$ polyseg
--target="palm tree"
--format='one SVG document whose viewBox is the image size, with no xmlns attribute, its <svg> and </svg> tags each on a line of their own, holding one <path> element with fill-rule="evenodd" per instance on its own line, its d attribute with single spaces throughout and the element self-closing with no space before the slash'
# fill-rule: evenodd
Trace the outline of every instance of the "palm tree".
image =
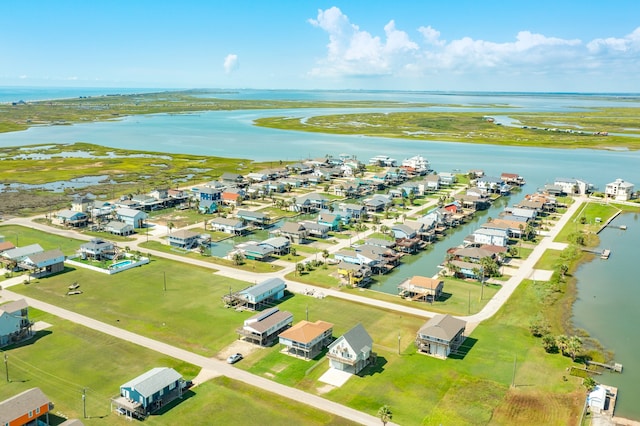
<svg viewBox="0 0 640 426">
<path fill-rule="evenodd" d="M 393 416 L 392 412 L 388 406 L 384 404 L 378 411 L 378 415 L 383 424 L 384 425 L 385 425 L 390 421 L 391 421 Z"/>
<path fill-rule="evenodd" d="M 566 273 L 568 272 L 569 268 L 566 264 L 561 264 L 560 266 L 559 264 L 559 269 L 562 278 L 565 278 Z"/>
<path fill-rule="evenodd" d="M 234 252 L 232 259 L 235 265 L 242 265 L 244 262 L 244 257 L 240 252 L 236 252 L 235 254 Z"/>
<path fill-rule="evenodd" d="M 560 351 L 563 355 L 567 353 L 567 351 L 569 343 L 569 338 L 565 335 L 560 335 L 556 337 L 556 345 Z"/>
<path fill-rule="evenodd" d="M 176 227 L 175 226 L 173 222 L 168 222 L 167 227 L 169 231 L 170 234 L 172 230 L 172 229 Z"/>
<path fill-rule="evenodd" d="M 577 336 L 571 336 L 568 341 L 567 344 L 567 351 L 571 357 L 574 362 L 576 357 L 581 351 L 582 349 L 582 340 Z"/>
<path fill-rule="evenodd" d="M 322 252 L 322 256 L 324 260 L 324 264 L 326 268 L 327 257 L 328 258 L 329 256 L 329 251 L 326 249 L 325 248 Z"/>
</svg>

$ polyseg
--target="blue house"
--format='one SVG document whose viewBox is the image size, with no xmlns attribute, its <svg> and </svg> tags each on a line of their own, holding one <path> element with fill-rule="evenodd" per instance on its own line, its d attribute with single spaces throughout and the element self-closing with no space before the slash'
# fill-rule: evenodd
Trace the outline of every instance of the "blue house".
<svg viewBox="0 0 640 426">
<path fill-rule="evenodd" d="M 218 208 L 216 201 L 212 200 L 200 200 L 198 206 L 200 213 L 205 214 L 211 214 L 216 212 Z"/>
<path fill-rule="evenodd" d="M 118 407 L 125 409 L 128 415 L 137 417 L 146 415 L 159 409 L 163 406 L 181 396 L 184 385 L 184 381 L 181 375 L 172 368 L 164 367 L 154 368 L 126 383 L 120 386 L 120 397 L 112 400 Z"/>
<path fill-rule="evenodd" d="M 326 225 L 330 227 L 333 232 L 340 229 L 341 218 L 340 214 L 331 213 L 331 212 L 324 211 L 319 214 L 318 218 L 317 223 L 324 225 Z"/>
<path fill-rule="evenodd" d="M 29 319 L 28 314 L 28 307 L 27 302 L 23 299 L 0 305 L 0 347 L 19 341 L 32 335 L 31 328 L 33 324 Z"/>
<path fill-rule="evenodd" d="M 220 189 L 208 187 L 196 187 L 191 190 L 196 194 L 198 200 L 202 201 L 211 200 L 216 201 L 220 201 L 222 192 Z"/>
<path fill-rule="evenodd" d="M 261 305 L 283 298 L 286 287 L 286 283 L 280 278 L 272 278 L 247 288 L 239 292 L 238 296 L 243 299 L 248 308 L 255 309 Z"/>
<path fill-rule="evenodd" d="M 116 210 L 116 215 L 118 220 L 123 222 L 136 228 L 144 228 L 144 222 L 148 217 L 147 213 L 139 210 L 126 208 L 120 208 Z"/>
</svg>

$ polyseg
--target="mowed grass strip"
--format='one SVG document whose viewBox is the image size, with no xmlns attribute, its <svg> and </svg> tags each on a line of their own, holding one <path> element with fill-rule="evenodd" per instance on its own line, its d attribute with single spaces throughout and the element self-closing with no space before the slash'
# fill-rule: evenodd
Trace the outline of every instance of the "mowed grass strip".
<svg viewBox="0 0 640 426">
<path fill-rule="evenodd" d="M 248 287 L 250 283 L 219 276 L 207 269 L 153 257 L 150 264 L 128 270 L 111 276 L 78 267 L 67 267 L 64 273 L 32 281 L 29 285 L 13 286 L 12 290 L 126 329 L 206 356 L 212 356 L 237 338 L 234 330 L 251 314 L 224 308 L 221 298 L 225 294 Z M 71 296 L 66 295 L 69 285 L 74 282 L 79 283 L 82 294 Z"/>
</svg>

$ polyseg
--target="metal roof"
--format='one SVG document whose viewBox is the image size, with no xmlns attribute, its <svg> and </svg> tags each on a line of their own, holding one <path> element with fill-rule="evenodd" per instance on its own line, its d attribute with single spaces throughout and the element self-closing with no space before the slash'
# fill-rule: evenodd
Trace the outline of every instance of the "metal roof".
<svg viewBox="0 0 640 426">
<path fill-rule="evenodd" d="M 141 375 L 122 385 L 121 388 L 130 388 L 135 390 L 144 397 L 149 397 L 160 390 L 181 379 L 182 377 L 178 372 L 171 368 L 165 367 L 158 367 L 152 369 Z"/>
</svg>

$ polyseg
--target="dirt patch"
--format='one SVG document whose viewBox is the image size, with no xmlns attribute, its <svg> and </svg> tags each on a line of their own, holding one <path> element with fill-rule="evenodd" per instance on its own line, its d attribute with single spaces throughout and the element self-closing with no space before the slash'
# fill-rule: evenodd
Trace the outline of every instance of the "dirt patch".
<svg viewBox="0 0 640 426">
<path fill-rule="evenodd" d="M 235 353 L 241 353 L 245 357 L 254 352 L 261 349 L 259 346 L 253 344 L 243 340 L 236 340 L 231 344 L 220 351 L 215 357 L 220 360 L 225 360 L 231 355 Z"/>
<path fill-rule="evenodd" d="M 493 420 L 498 424 L 538 425 L 545 424 L 565 424 L 569 425 L 576 424 L 580 416 L 582 405 L 584 401 L 584 393 L 579 391 L 563 395 L 555 393 L 551 394 L 546 392 L 515 389 L 510 389 L 504 400 L 494 411 Z"/>
<path fill-rule="evenodd" d="M 193 385 L 196 386 L 209 380 L 215 377 L 219 376 L 220 375 L 216 372 L 212 370 L 205 369 L 203 368 L 193 380 Z"/>
<path fill-rule="evenodd" d="M 320 394 L 324 394 L 334 389 L 335 389 L 335 387 L 331 385 L 327 384 L 317 388 L 317 392 Z"/>
</svg>

